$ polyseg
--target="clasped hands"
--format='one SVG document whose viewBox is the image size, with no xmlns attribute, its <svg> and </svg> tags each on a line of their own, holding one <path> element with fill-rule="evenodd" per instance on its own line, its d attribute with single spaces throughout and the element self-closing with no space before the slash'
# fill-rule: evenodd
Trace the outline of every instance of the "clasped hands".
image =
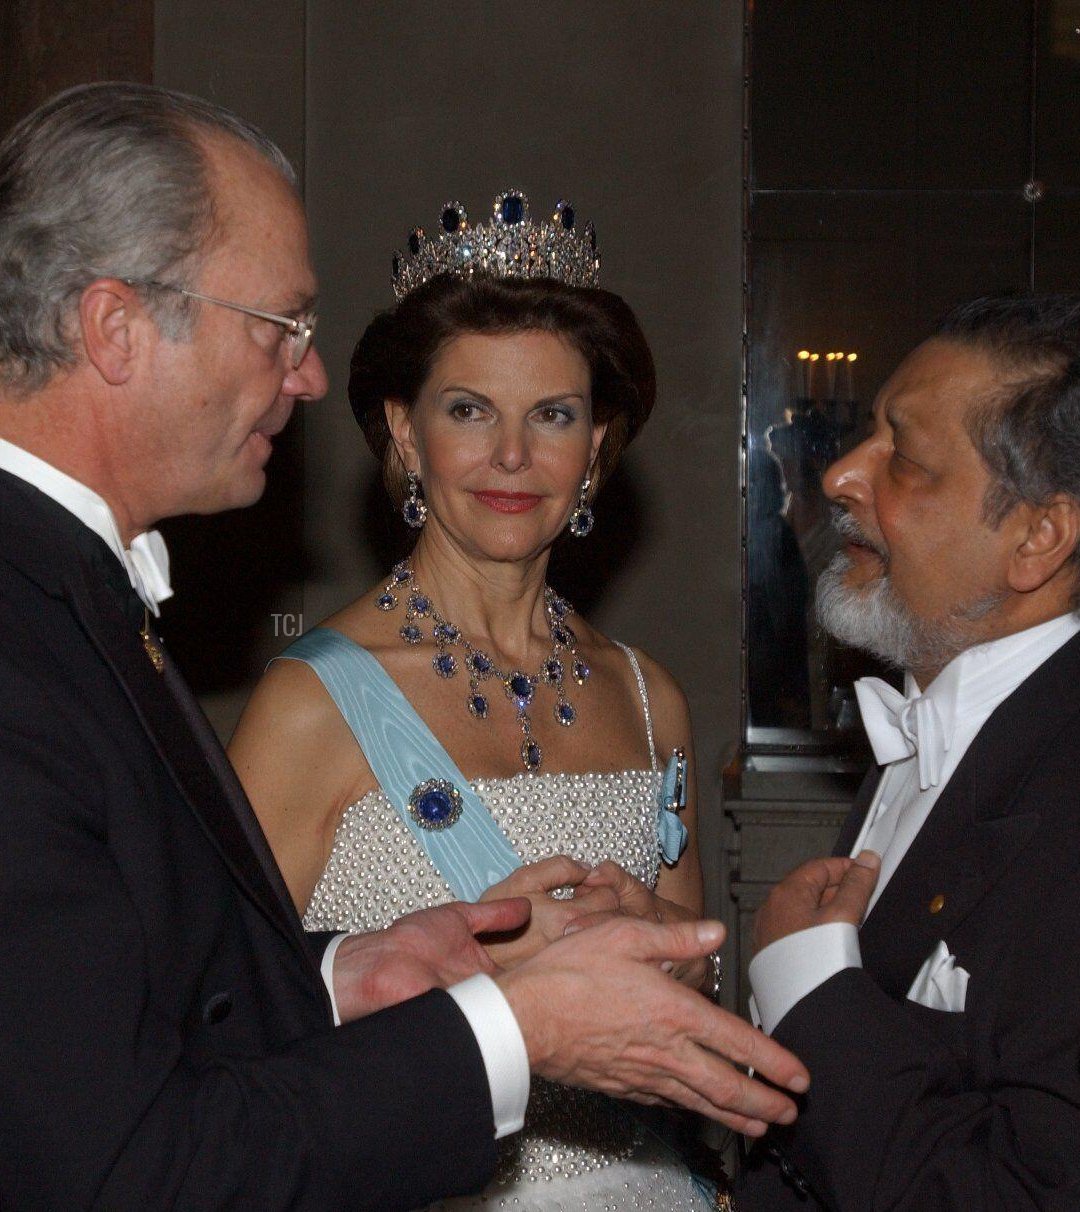
<svg viewBox="0 0 1080 1212">
<path fill-rule="evenodd" d="M 528 923 L 512 931 L 485 939 L 490 956 L 500 968 L 511 968 L 566 935 L 598 925 L 618 915 L 636 917 L 652 923 L 694 919 L 692 913 L 660 897 L 614 862 L 605 861 L 593 869 L 562 854 L 522 866 L 486 891 L 480 899 L 483 904 L 506 898 L 527 897 L 532 907 Z M 681 966 L 675 975 L 695 985 L 701 981 L 705 965 L 699 962 Z M 568 895 L 553 895 L 565 889 Z"/>
<path fill-rule="evenodd" d="M 341 945 L 335 963 L 335 984 L 346 986 L 340 994 L 335 990 L 342 1018 L 351 1018 L 404 1000 L 436 987 L 445 987 L 478 972 L 491 973 L 518 965 L 565 935 L 600 924 L 620 914 L 652 921 L 693 919 L 687 911 L 659 897 L 613 862 L 604 862 L 594 869 L 560 855 L 522 866 L 486 891 L 476 905 L 462 902 L 404 915 L 384 930 L 349 936 Z M 558 897 L 551 895 L 562 888 L 572 890 L 572 897 Z M 692 971 L 695 960 L 681 966 Z"/>
<path fill-rule="evenodd" d="M 797 1110 L 784 1090 L 802 1093 L 810 1085 L 807 1071 L 795 1057 L 753 1027 L 670 977 L 671 969 L 689 969 L 722 944 L 726 932 L 719 922 L 682 920 L 661 901 L 611 863 L 591 871 L 560 856 L 514 872 L 477 905 L 455 903 L 407 915 L 383 931 L 348 937 L 339 946 L 334 969 L 335 994 L 343 1021 L 481 972 L 492 976 L 507 999 L 521 1030 L 534 1074 L 645 1103 L 681 1106 L 714 1118 L 738 1132 L 758 1136 L 773 1122 L 791 1123 Z M 504 936 L 508 945 L 527 937 L 534 912 L 540 929 L 511 967 L 501 967 L 477 936 Z M 576 889 L 573 899 L 552 898 L 549 892 L 571 884 Z M 779 1090 L 746 1076 L 743 1067 L 751 1067 Z"/>
</svg>

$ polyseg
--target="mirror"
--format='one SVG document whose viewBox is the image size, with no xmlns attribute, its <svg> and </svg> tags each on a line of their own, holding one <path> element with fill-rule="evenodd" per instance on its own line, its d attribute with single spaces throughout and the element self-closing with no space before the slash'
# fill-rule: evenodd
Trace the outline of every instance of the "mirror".
<svg viewBox="0 0 1080 1212">
<path fill-rule="evenodd" d="M 745 749 L 751 754 L 849 755 L 860 751 L 861 739 L 851 682 L 866 673 L 884 673 L 871 660 L 824 637 L 813 619 L 814 584 L 836 549 L 820 477 L 829 463 L 865 436 L 875 394 L 897 364 L 951 307 L 971 297 L 1002 291 L 1076 289 L 1080 244 L 1080 146 L 1075 123 L 1061 119 L 1080 90 L 1080 0 L 995 0 L 982 6 L 975 22 L 966 6 L 820 0 L 748 2 L 748 96 L 745 455 Z"/>
</svg>

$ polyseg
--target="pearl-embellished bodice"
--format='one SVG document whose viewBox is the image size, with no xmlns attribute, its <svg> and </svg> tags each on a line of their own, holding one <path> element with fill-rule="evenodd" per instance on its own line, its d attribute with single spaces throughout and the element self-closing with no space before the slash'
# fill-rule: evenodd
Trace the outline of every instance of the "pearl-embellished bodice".
<svg viewBox="0 0 1080 1212">
<path fill-rule="evenodd" d="M 661 775 L 659 771 L 636 770 L 610 773 L 562 774 L 519 774 L 509 778 L 473 780 L 472 787 L 526 864 L 561 852 L 590 866 L 611 858 L 651 887 L 656 883 L 659 862 L 656 832 L 656 807 Z M 309 902 L 304 925 L 309 930 L 367 930 L 383 928 L 402 914 L 455 899 L 450 888 L 430 863 L 417 840 L 381 791 L 375 790 L 347 808 L 338 827 L 330 858 Z"/>
<path fill-rule="evenodd" d="M 533 1085 L 524 1131 L 500 1141 L 500 1162 L 495 1179 L 482 1196 L 436 1205 L 456 1209 L 490 1206 L 529 1212 L 603 1208 L 699 1212 L 708 1206 L 682 1167 L 638 1125 L 628 1106 L 593 1093 L 536 1080 Z M 611 858 L 651 887 L 655 885 L 659 865 L 656 820 L 661 771 L 644 769 L 613 772 L 519 774 L 509 778 L 477 779 L 471 785 L 526 864 L 561 852 L 591 866 Z M 365 930 L 381 928 L 403 913 L 452 900 L 454 896 L 382 792 L 374 790 L 346 809 L 339 824 L 329 860 L 313 894 L 303 923 L 310 930 Z"/>
<path fill-rule="evenodd" d="M 685 1169 L 658 1140 L 640 1126 L 628 1106 L 598 1094 L 535 1079 L 523 1131 L 499 1141 L 499 1163 L 494 1180 L 481 1196 L 439 1202 L 432 1209 L 471 1209 L 489 1205 L 524 1212 L 567 1212 L 571 1209 L 654 1209 L 658 1212 L 699 1212 L 708 1206 Z M 641 699 L 650 764 L 648 769 L 578 773 L 524 772 L 508 778 L 478 778 L 470 786 L 524 864 L 562 853 L 590 866 L 612 859 L 649 887 L 656 885 L 660 859 L 658 808 L 663 775 L 658 766 L 646 685 L 634 652 L 622 645 L 628 657 Z M 361 931 L 383 928 L 403 914 L 454 900 L 454 893 L 382 789 L 374 790 L 346 808 L 338 825 L 329 860 L 315 888 L 303 921 L 306 929 Z M 316 630 L 284 654 L 312 662 L 362 745 L 387 745 L 382 728 L 359 727 L 355 689 L 377 674 L 365 650 Z M 395 744 L 404 736 L 408 754 L 440 764 L 441 746 L 417 717 L 418 731 L 395 734 Z M 396 688 L 379 678 L 396 717 L 414 715 Z M 336 664 L 327 664 L 327 645 L 336 650 Z M 396 764 L 386 771 L 391 780 L 397 777 Z"/>
</svg>

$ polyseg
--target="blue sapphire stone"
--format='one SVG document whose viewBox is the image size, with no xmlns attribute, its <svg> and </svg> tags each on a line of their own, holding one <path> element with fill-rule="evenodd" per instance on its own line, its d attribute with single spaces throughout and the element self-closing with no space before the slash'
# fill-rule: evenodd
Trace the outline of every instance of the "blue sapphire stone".
<svg viewBox="0 0 1080 1212">
<path fill-rule="evenodd" d="M 403 584 L 409 581 L 412 575 L 411 571 L 406 565 L 397 565 L 393 571 L 393 579 L 395 584 Z"/>
<path fill-rule="evenodd" d="M 482 652 L 474 652 L 469 659 L 469 663 L 473 672 L 479 676 L 486 676 L 493 670 L 493 664 L 490 659 Z"/>
<path fill-rule="evenodd" d="M 432 779 L 417 785 L 409 795 L 408 804 L 409 813 L 420 827 L 430 830 L 440 830 L 450 827 L 459 819 L 463 807 L 461 797 L 453 784 L 445 780 Z"/>
<path fill-rule="evenodd" d="M 442 622 L 437 624 L 434 629 L 434 638 L 438 641 L 448 643 L 452 643 L 457 640 L 459 633 L 457 627 L 449 623 Z"/>
<path fill-rule="evenodd" d="M 410 644 L 415 644 L 420 642 L 422 638 L 422 633 L 419 627 L 411 623 L 407 623 L 399 629 L 399 634 L 404 641 Z"/>
<path fill-rule="evenodd" d="M 403 512 L 407 523 L 413 525 L 419 523 L 423 518 L 421 503 L 409 500 L 403 506 Z"/>
<path fill-rule="evenodd" d="M 468 704 L 470 713 L 475 717 L 482 719 L 486 719 L 488 712 L 488 703 L 486 697 L 480 694 L 474 694 L 469 697 Z"/>
<path fill-rule="evenodd" d="M 383 611 L 389 611 L 395 608 L 397 604 L 397 599 L 391 592 L 384 592 L 377 600 L 376 604 L 379 609 Z"/>
<path fill-rule="evenodd" d="M 555 658 L 548 660 L 545 664 L 545 677 L 549 684 L 557 683 L 564 675 L 564 669 L 561 661 Z"/>
<path fill-rule="evenodd" d="M 572 704 L 568 702 L 561 702 L 556 705 L 555 712 L 555 717 L 560 724 L 567 727 L 573 724 L 576 719 L 576 711 Z"/>
<path fill-rule="evenodd" d="M 445 820 L 452 812 L 452 803 L 449 796 L 443 791 L 432 791 L 421 797 L 418 803 L 418 810 L 425 819 L 436 822 Z"/>
<path fill-rule="evenodd" d="M 538 743 L 532 740 L 527 740 L 522 744 L 521 753 L 523 763 L 527 769 L 531 771 L 540 768 L 542 761 L 542 750 Z"/>
<path fill-rule="evenodd" d="M 524 200 L 519 194 L 508 194 L 501 202 L 500 212 L 503 222 L 508 225 L 518 225 L 524 220 L 525 211 Z"/>
<path fill-rule="evenodd" d="M 441 678 L 449 678 L 454 676 L 457 671 L 457 663 L 455 657 L 450 653 L 439 653 L 434 657 L 432 663 L 435 671 Z"/>
<path fill-rule="evenodd" d="M 444 823 L 452 814 L 454 809 L 453 802 L 447 793 L 440 789 L 429 791 L 417 799 L 417 812 L 426 821 L 436 824 Z"/>
<path fill-rule="evenodd" d="M 430 612 L 431 604 L 429 600 L 424 595 L 418 594 L 413 594 L 409 600 L 409 607 L 418 616 L 424 617 Z"/>
<path fill-rule="evenodd" d="M 571 612 L 571 608 L 568 602 L 558 596 L 553 596 L 550 605 L 552 613 L 556 618 L 562 620 Z"/>
<path fill-rule="evenodd" d="M 507 680 L 507 687 L 511 696 L 518 701 L 519 706 L 527 706 L 532 700 L 534 693 L 534 687 L 528 676 L 520 672 L 513 672 Z"/>
<path fill-rule="evenodd" d="M 462 224 L 462 218 L 459 210 L 454 207 L 448 207 L 443 210 L 441 217 L 441 223 L 445 231 L 449 234 L 453 234 L 457 232 Z"/>
<path fill-rule="evenodd" d="M 572 512 L 568 525 L 569 532 L 575 537 L 584 538 L 591 533 L 595 524 L 595 517 L 588 507 L 579 507 Z"/>
<path fill-rule="evenodd" d="M 591 671 L 587 663 L 579 659 L 574 662 L 572 671 L 574 679 L 579 685 L 583 685 L 585 681 L 589 678 Z"/>
<path fill-rule="evenodd" d="M 560 205 L 560 219 L 562 227 L 568 231 L 572 231 L 575 223 L 575 211 L 572 205 L 568 203 L 564 203 Z"/>
<path fill-rule="evenodd" d="M 555 642 L 564 647 L 569 647 L 573 642 L 575 638 L 573 633 L 568 627 L 560 626 L 552 630 L 552 638 Z"/>
</svg>

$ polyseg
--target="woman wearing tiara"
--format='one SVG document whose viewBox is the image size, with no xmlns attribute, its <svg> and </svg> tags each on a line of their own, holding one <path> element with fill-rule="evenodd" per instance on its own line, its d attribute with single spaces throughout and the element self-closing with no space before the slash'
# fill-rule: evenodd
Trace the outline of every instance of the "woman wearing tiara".
<svg viewBox="0 0 1080 1212">
<path fill-rule="evenodd" d="M 404 913 L 455 898 L 529 895 L 534 910 L 521 936 L 491 941 L 494 961 L 510 966 L 560 936 L 574 919 L 618 911 L 667 920 L 701 914 L 701 881 L 695 842 L 690 726 L 685 698 L 670 676 L 647 656 L 599 634 L 545 583 L 551 548 L 561 534 L 588 536 L 595 493 L 649 414 L 655 395 L 653 362 L 643 335 L 626 303 L 596 285 L 599 263 L 591 230 L 576 234 L 572 207 L 562 203 L 550 223 L 532 224 L 524 195 L 511 191 L 497 198 L 494 221 L 471 227 L 460 204 L 446 206 L 438 239 L 412 233 L 409 255 L 394 257 L 396 308 L 373 320 L 355 348 L 349 390 L 353 411 L 383 469 L 388 491 L 418 535 L 412 553 L 365 595 L 309 633 L 271 665 L 241 720 L 230 751 L 309 930 L 380 929 Z M 592 1093 L 534 1081 L 524 1132 L 502 1140 L 498 1174 L 484 1195 L 439 1207 L 699 1209 L 710 1206 L 682 1165 L 621 1104 Z M 715 965 L 700 962 L 672 976 L 703 987 L 716 979 Z"/>
</svg>

